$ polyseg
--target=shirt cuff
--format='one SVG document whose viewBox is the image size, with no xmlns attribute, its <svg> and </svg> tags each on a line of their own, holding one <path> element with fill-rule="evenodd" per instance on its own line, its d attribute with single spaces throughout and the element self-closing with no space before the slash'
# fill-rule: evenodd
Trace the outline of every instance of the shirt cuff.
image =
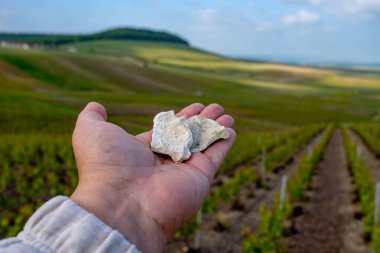
<svg viewBox="0 0 380 253">
<path fill-rule="evenodd" d="M 47 202 L 35 212 L 26 224 L 23 231 L 18 234 L 18 238 L 35 249 L 42 252 L 118 252 L 139 253 L 140 251 L 136 247 L 123 237 L 121 233 L 109 227 L 94 215 L 90 213 L 82 208 L 69 198 L 64 196 L 57 196 Z"/>
</svg>

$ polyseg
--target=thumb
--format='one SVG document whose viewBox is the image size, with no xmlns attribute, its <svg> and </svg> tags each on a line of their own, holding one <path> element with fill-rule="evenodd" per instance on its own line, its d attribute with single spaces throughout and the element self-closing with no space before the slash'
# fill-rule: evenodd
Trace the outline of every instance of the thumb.
<svg viewBox="0 0 380 253">
<path fill-rule="evenodd" d="M 82 111 L 79 115 L 77 120 L 77 124 L 83 121 L 106 121 L 107 119 L 107 114 L 106 110 L 103 105 L 100 104 L 95 102 L 91 102 L 87 104 L 87 105 Z"/>
<path fill-rule="evenodd" d="M 73 134 L 72 138 L 72 142 L 78 168 L 83 167 L 82 165 L 84 161 L 82 156 L 89 152 L 88 149 L 89 145 L 88 144 L 89 140 L 94 138 L 90 136 L 94 132 L 93 129 L 94 123 L 107 121 L 107 114 L 105 108 L 101 104 L 94 102 L 90 102 L 82 111 L 79 115 L 76 124 Z"/>
</svg>

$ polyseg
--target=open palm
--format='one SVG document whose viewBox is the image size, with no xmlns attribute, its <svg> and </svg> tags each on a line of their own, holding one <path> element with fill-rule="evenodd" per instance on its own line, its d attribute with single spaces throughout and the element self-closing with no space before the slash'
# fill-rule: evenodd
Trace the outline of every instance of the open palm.
<svg viewBox="0 0 380 253">
<path fill-rule="evenodd" d="M 162 232 L 165 240 L 177 231 L 181 225 L 192 217 L 200 207 L 208 192 L 213 178 L 235 138 L 235 133 L 231 128 L 234 120 L 229 116 L 225 115 L 221 106 L 213 104 L 206 107 L 200 104 L 191 104 L 176 115 L 190 117 L 198 114 L 216 120 L 221 124 L 227 127 L 230 135 L 230 139 L 218 141 L 202 153 L 194 153 L 190 159 L 180 164 L 176 164 L 168 157 L 153 153 L 150 148 L 151 136 L 151 131 L 134 136 L 129 134 L 121 128 L 113 124 L 106 122 L 107 117 L 104 107 L 96 103 L 90 103 L 79 115 L 76 127 L 73 136 L 73 146 L 78 167 L 80 181 L 77 189 L 72 198 L 83 206 L 93 212 L 106 223 L 122 232 L 129 240 L 134 241 L 140 248 L 144 247 L 136 236 L 130 234 L 131 227 L 148 227 L 141 232 L 150 237 L 161 237 L 157 233 Z M 109 211 L 115 215 L 103 214 Z"/>
</svg>

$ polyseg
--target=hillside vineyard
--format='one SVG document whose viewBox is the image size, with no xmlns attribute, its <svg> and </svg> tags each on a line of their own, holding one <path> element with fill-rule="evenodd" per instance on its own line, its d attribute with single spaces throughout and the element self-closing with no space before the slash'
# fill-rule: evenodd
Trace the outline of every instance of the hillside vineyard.
<svg viewBox="0 0 380 253">
<path fill-rule="evenodd" d="M 316 68 L 236 60 L 213 54 L 191 47 L 187 41 L 170 33 L 128 29 L 117 29 L 89 35 L 58 36 L 27 34 L 0 34 L 0 190 L 0 238 L 16 235 L 33 212 L 47 200 L 59 194 L 70 196 L 78 182 L 76 166 L 71 144 L 71 136 L 78 113 L 90 101 L 100 102 L 106 107 L 109 121 L 133 135 L 152 129 L 154 116 L 161 111 L 179 110 L 190 103 L 199 102 L 205 104 L 218 103 L 224 106 L 226 112 L 234 117 L 237 140 L 214 180 L 210 192 L 197 216 L 187 223 L 166 246 L 165 252 L 187 252 L 193 250 L 204 252 L 369 252 L 380 252 L 380 207 L 376 203 L 376 185 L 380 180 L 380 126 L 379 121 L 380 73 L 373 70 L 338 69 Z"/>
</svg>

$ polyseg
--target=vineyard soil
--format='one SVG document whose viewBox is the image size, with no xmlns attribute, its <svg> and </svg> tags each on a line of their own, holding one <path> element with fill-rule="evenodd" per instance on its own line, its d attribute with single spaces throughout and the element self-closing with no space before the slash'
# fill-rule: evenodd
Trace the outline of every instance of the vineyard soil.
<svg viewBox="0 0 380 253">
<path fill-rule="evenodd" d="M 323 158 L 318 167 L 308 195 L 310 200 L 302 204 L 303 210 L 303 214 L 293 219 L 294 225 L 294 234 L 288 238 L 289 253 L 297 253 L 312 252 L 316 253 L 329 252 L 361 253 L 370 252 L 364 242 L 362 231 L 362 223 L 354 219 L 354 215 L 357 207 L 353 203 L 354 197 L 352 179 L 349 173 L 346 155 L 344 149 L 343 138 L 340 130 L 336 130 L 333 134 L 331 139 L 325 151 Z"/>
</svg>

